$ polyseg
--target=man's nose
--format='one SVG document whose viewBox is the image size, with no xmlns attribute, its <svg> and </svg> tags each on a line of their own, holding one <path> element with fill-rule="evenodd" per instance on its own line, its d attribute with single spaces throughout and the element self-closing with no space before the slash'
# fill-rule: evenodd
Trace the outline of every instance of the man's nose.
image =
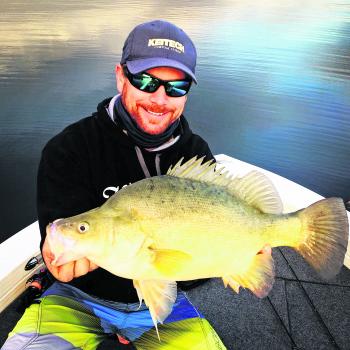
<svg viewBox="0 0 350 350">
<path fill-rule="evenodd" d="M 168 103 L 168 96 L 167 96 L 165 91 L 165 87 L 161 85 L 155 92 L 151 93 L 150 99 L 152 103 L 154 103 L 160 105 L 164 105 Z"/>
</svg>

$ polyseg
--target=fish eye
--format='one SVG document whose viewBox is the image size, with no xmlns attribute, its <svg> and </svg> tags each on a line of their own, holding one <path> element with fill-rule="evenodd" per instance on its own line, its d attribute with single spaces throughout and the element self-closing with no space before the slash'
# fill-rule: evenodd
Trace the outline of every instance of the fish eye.
<svg viewBox="0 0 350 350">
<path fill-rule="evenodd" d="M 89 229 L 89 224 L 86 222 L 83 222 L 79 223 L 78 227 L 78 231 L 81 233 L 84 233 L 88 231 Z"/>
</svg>

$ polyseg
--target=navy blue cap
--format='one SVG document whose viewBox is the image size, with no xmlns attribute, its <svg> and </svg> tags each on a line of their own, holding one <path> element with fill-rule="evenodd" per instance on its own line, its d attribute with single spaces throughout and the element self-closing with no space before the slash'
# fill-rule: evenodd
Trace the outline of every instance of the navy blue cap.
<svg viewBox="0 0 350 350">
<path fill-rule="evenodd" d="M 133 74 L 139 73 L 155 67 L 170 67 L 178 69 L 184 72 L 188 75 L 197 83 L 195 75 L 196 57 L 196 50 L 192 41 L 183 30 L 171 23 L 163 20 L 156 20 L 138 25 L 131 31 L 126 40 L 123 47 L 123 52 L 120 64 L 126 64 L 129 71 Z"/>
</svg>

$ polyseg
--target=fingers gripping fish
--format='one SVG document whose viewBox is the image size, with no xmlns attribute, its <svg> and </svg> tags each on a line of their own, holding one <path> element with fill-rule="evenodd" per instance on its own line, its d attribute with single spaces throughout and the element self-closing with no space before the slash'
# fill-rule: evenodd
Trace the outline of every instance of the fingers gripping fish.
<svg viewBox="0 0 350 350">
<path fill-rule="evenodd" d="M 86 257 L 96 264 L 116 275 L 133 280 L 140 302 L 144 300 L 150 311 L 155 327 L 169 315 L 176 299 L 176 281 L 215 277 L 222 278 L 225 286 L 229 286 L 238 293 L 241 287 L 250 289 L 260 299 L 268 294 L 274 282 L 274 264 L 269 247 L 288 246 L 293 248 L 303 256 L 323 278 L 329 279 L 338 273 L 343 263 L 348 240 L 349 229 L 346 211 L 342 199 L 338 198 L 325 199 L 294 213 L 282 214 L 282 204 L 276 189 L 268 178 L 255 170 L 241 178 L 233 177 L 222 169 L 215 169 L 215 165 L 209 162 L 202 164 L 202 159 L 193 158 L 184 164 L 178 163 L 164 175 L 141 180 L 118 191 L 100 207 L 70 218 L 57 220 L 47 227 L 48 240 L 55 257 L 54 264 L 59 265 L 81 257 Z"/>
</svg>

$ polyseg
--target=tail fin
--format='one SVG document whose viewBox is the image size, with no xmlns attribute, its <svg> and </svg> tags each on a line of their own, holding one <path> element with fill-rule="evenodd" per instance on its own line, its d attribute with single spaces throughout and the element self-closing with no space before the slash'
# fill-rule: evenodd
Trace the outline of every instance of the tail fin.
<svg viewBox="0 0 350 350">
<path fill-rule="evenodd" d="M 302 221 L 303 230 L 306 235 L 305 239 L 296 249 L 313 267 L 323 278 L 328 279 L 336 275 L 339 271 L 343 264 L 348 242 L 349 229 L 349 225 L 343 200 L 339 198 L 329 198 L 317 202 L 303 210 L 299 211 L 298 214 Z"/>
<path fill-rule="evenodd" d="M 346 210 L 350 211 L 350 200 L 345 203 Z"/>
</svg>

